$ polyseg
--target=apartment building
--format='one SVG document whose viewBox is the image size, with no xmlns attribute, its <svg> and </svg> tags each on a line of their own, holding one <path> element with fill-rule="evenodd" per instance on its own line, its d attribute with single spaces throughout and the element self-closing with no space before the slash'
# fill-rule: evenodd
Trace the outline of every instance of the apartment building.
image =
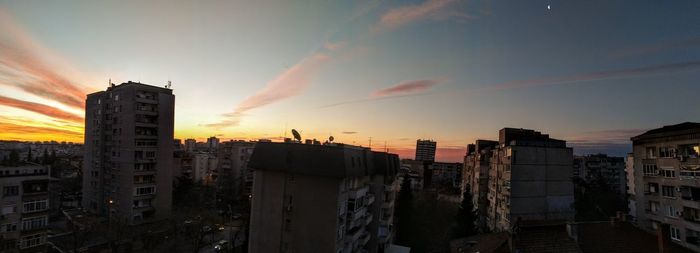
<svg viewBox="0 0 700 253">
<path fill-rule="evenodd" d="M 489 172 L 491 156 L 491 150 L 498 146 L 498 141 L 482 140 L 476 140 L 474 144 L 468 144 L 467 153 L 464 159 L 463 192 L 470 191 L 472 198 L 473 205 L 477 208 L 477 227 L 484 230 L 486 226 L 486 218 L 488 214 L 487 207 L 489 206 L 488 201 L 489 186 L 488 182 L 489 178 Z"/>
<path fill-rule="evenodd" d="M 488 184 L 486 225 L 490 231 L 509 231 L 520 220 L 573 220 L 574 212 L 571 207 L 574 200 L 572 177 L 573 152 L 571 148 L 566 147 L 566 141 L 551 138 L 547 135 L 533 130 L 509 128 L 499 130 L 499 144 L 491 152 Z"/>
<path fill-rule="evenodd" d="M 461 189 L 463 168 L 463 164 L 461 163 L 436 162 L 432 164 L 432 179 L 434 183 L 442 184 L 442 185 L 456 189 Z"/>
<path fill-rule="evenodd" d="M 218 183 L 223 184 L 232 184 L 233 190 L 235 196 L 248 196 L 251 194 L 254 175 L 253 169 L 248 166 L 249 161 L 257 142 L 245 141 L 229 141 L 220 143 L 218 151 L 219 162 L 217 171 L 218 175 Z"/>
<path fill-rule="evenodd" d="M 611 157 L 604 154 L 595 154 L 597 155 L 577 156 L 574 157 L 573 168 L 573 176 L 587 182 L 600 178 L 606 182 L 612 191 L 618 193 L 621 199 L 625 199 L 627 191 L 626 187 L 625 162 L 623 157 Z"/>
<path fill-rule="evenodd" d="M 435 161 L 436 147 L 436 142 L 432 140 L 423 140 L 419 139 L 416 143 L 415 159 L 416 161 L 427 162 L 431 163 Z"/>
<path fill-rule="evenodd" d="M 631 217 L 630 221 L 636 222 L 637 215 L 636 193 L 635 177 L 634 168 L 634 157 L 633 153 L 628 153 L 625 163 L 626 186 L 627 200 L 628 212 L 627 214 Z"/>
<path fill-rule="evenodd" d="M 394 200 L 396 196 L 397 185 L 396 174 L 399 168 L 398 155 L 372 151 L 366 148 L 341 144 L 329 144 L 323 145 L 292 143 L 274 143 L 266 142 L 257 144 L 250 160 L 249 166 L 255 169 L 251 209 L 249 252 L 336 252 L 340 253 L 357 252 L 385 252 L 391 243 L 394 234 L 392 226 Z"/>
<path fill-rule="evenodd" d="M 173 144 L 174 108 L 174 96 L 171 89 L 153 86 L 129 81 L 118 85 L 112 84 L 107 90 L 89 94 L 86 101 L 85 130 L 85 151 L 83 167 L 83 195 L 82 206 L 89 212 L 130 224 L 136 224 L 164 219 L 170 216 L 172 202 Z"/>
<path fill-rule="evenodd" d="M 633 159 L 635 187 L 635 198 L 638 226 L 651 231 L 668 226 L 668 233 L 672 241 L 696 251 L 700 251 L 700 196 L 700 133 L 700 123 L 685 123 L 666 126 L 648 131 L 640 135 L 631 138 L 633 145 Z"/>
<path fill-rule="evenodd" d="M 215 171 L 218 165 L 218 159 L 216 154 L 208 152 L 198 152 L 193 154 L 192 167 L 192 178 L 194 182 L 200 183 L 206 185 L 212 185 L 216 178 Z"/>
<path fill-rule="evenodd" d="M 0 198 L 0 252 L 46 252 L 47 231 L 49 211 L 49 194 L 48 190 L 49 178 L 49 170 L 46 166 L 26 164 L 18 166 L 0 166 L 0 186 L 2 190 L 2 198 Z"/>
</svg>

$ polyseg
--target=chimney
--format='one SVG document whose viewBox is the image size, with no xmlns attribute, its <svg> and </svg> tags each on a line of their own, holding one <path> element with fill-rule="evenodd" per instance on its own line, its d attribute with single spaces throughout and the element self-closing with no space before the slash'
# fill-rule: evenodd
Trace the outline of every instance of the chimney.
<svg viewBox="0 0 700 253">
<path fill-rule="evenodd" d="M 670 246 L 670 225 L 666 224 L 658 224 L 657 228 L 658 252 L 661 253 L 670 253 L 671 251 Z"/>
</svg>

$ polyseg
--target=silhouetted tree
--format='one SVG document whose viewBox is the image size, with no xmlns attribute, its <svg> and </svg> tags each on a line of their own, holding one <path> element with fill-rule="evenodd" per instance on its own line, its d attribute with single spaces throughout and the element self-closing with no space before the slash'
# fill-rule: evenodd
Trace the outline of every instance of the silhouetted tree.
<svg viewBox="0 0 700 253">
<path fill-rule="evenodd" d="M 48 150 L 46 149 L 45 148 L 43 153 L 42 160 L 42 164 L 47 165 L 45 164 L 49 164 L 49 159 Z"/>
<path fill-rule="evenodd" d="M 49 160 L 49 164 L 53 164 L 56 160 L 57 159 L 55 150 L 52 149 L 52 150 L 50 154 Z"/>
<path fill-rule="evenodd" d="M 576 212 L 576 221 L 602 221 L 607 220 L 611 217 L 615 216 L 618 211 L 626 212 L 627 207 L 625 199 L 617 192 L 612 190 L 609 184 L 603 176 L 599 174 L 594 174 L 591 179 L 587 181 L 577 177 L 573 179 L 575 190 L 574 194 L 575 200 L 573 206 Z"/>
<path fill-rule="evenodd" d="M 20 159 L 19 154 L 16 150 L 12 150 L 10 153 L 8 163 L 9 166 L 15 166 L 19 165 Z"/>
<path fill-rule="evenodd" d="M 413 207 L 413 195 L 411 187 L 411 180 L 408 175 L 405 175 L 399 192 L 399 196 L 396 211 L 396 216 L 398 221 L 397 228 L 397 243 L 406 245 L 410 236 L 412 230 L 410 226 L 411 222 L 411 214 Z"/>
<path fill-rule="evenodd" d="M 475 223 L 477 216 L 472 200 L 472 194 L 468 191 L 463 192 L 463 199 L 457 214 L 455 218 L 456 224 L 453 231 L 452 238 L 459 238 L 473 235 L 477 234 L 477 230 L 475 226 Z"/>
<path fill-rule="evenodd" d="M 30 146 L 28 149 L 28 153 L 26 161 L 28 162 L 32 162 L 33 158 L 32 157 L 32 150 Z"/>
</svg>

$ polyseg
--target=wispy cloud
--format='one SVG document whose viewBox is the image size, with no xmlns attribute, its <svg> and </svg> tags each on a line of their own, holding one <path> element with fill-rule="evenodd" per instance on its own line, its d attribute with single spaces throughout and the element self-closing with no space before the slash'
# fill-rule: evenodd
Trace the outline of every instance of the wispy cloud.
<svg viewBox="0 0 700 253">
<path fill-rule="evenodd" d="M 80 123 L 84 122 L 83 121 L 83 117 L 61 110 L 60 109 L 42 104 L 20 100 L 3 96 L 0 96 L 0 105 L 5 106 L 12 107 L 34 112 L 54 118 L 64 120 Z"/>
<path fill-rule="evenodd" d="M 690 61 L 684 62 L 665 64 L 645 66 L 633 68 L 603 71 L 559 77 L 535 79 L 512 81 L 489 86 L 479 90 L 498 90 L 547 85 L 553 85 L 603 80 L 629 78 L 633 77 L 657 75 L 679 72 L 684 71 L 700 70 L 700 61 Z"/>
<path fill-rule="evenodd" d="M 76 108 L 83 109 L 86 89 L 65 77 L 56 71 L 57 67 L 49 67 L 44 56 L 51 55 L 50 51 L 42 47 L 22 30 L 22 28 L 16 24 L 7 11 L 0 8 L 0 78 L 0 84 L 17 88 L 45 99 L 55 101 Z"/>
<path fill-rule="evenodd" d="M 580 133 L 566 138 L 568 145 L 573 148 L 575 154 L 580 155 L 603 153 L 616 156 L 622 156 L 631 151 L 631 143 L 630 138 L 646 131 L 646 129 L 614 129 L 610 130 L 595 131 Z"/>
<path fill-rule="evenodd" d="M 428 91 L 438 84 L 444 82 L 444 80 L 437 79 L 433 80 L 427 79 L 425 80 L 413 80 L 401 82 L 397 84 L 387 88 L 381 89 L 376 91 L 371 94 L 372 97 L 381 97 L 410 94 Z"/>
<path fill-rule="evenodd" d="M 233 112 L 223 115 L 224 119 L 216 123 L 206 124 L 207 127 L 220 128 L 235 126 L 240 122 L 240 118 L 248 111 L 295 96 L 299 95 L 308 89 L 311 83 L 312 75 L 325 63 L 330 59 L 327 54 L 320 52 L 315 52 L 287 70 L 268 82 L 264 88 L 253 95 L 248 97 L 236 106 Z"/>
<path fill-rule="evenodd" d="M 692 37 L 681 40 L 670 41 L 666 41 L 659 43 L 627 48 L 620 50 L 614 52 L 610 54 L 610 58 L 616 59 L 634 56 L 651 54 L 668 51 L 684 49 L 695 47 L 700 47 L 700 37 Z"/>
<path fill-rule="evenodd" d="M 485 85 L 479 88 L 469 88 L 461 90 L 461 92 L 474 93 L 489 91 L 507 90 L 521 88 L 540 86 L 557 85 L 577 83 L 606 80 L 631 78 L 645 76 L 661 75 L 686 71 L 700 71 L 700 61 L 690 61 L 684 62 L 645 66 L 634 68 L 602 71 L 558 77 L 551 77 L 536 79 L 517 80 L 489 85 Z M 391 96 L 376 96 L 351 100 L 321 106 L 318 108 L 326 108 L 344 105 L 388 99 L 393 99 L 409 97 L 449 93 L 454 95 L 455 91 L 448 91 L 439 93 L 435 92 L 425 92 L 419 93 L 399 94 Z"/>
<path fill-rule="evenodd" d="M 33 134 L 46 134 L 53 135 L 66 136 L 72 138 L 81 138 L 84 133 L 80 132 L 68 130 L 44 127 L 32 126 L 0 122 L 0 129 L 2 129 L 3 134 L 14 134 L 18 135 Z"/>
<path fill-rule="evenodd" d="M 384 30 L 394 29 L 408 24 L 427 19 L 446 19 L 450 17 L 467 18 L 472 18 L 469 15 L 449 9 L 450 6 L 457 1 L 453 0 L 428 0 L 420 4 L 403 6 L 391 9 L 382 15 L 378 23 L 371 28 L 372 33 Z"/>
<path fill-rule="evenodd" d="M 359 132 L 353 131 L 343 131 L 342 134 L 346 134 L 350 135 L 352 134 L 356 134 Z"/>
</svg>

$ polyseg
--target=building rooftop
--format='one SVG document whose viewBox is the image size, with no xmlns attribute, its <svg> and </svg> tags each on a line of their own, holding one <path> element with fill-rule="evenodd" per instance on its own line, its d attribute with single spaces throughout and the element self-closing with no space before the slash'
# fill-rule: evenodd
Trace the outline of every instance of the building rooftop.
<svg viewBox="0 0 700 253">
<path fill-rule="evenodd" d="M 534 146 L 557 147 L 566 147 L 566 141 L 550 138 L 548 134 L 542 134 L 541 132 L 533 130 L 520 128 L 504 128 L 499 131 L 499 144 L 507 146 L 513 145 L 522 146 Z"/>
<path fill-rule="evenodd" d="M 700 123 L 690 122 L 685 122 L 679 124 L 663 126 L 663 127 L 650 130 L 640 135 L 632 137 L 631 140 L 634 141 L 647 138 L 664 137 L 687 134 L 690 133 L 700 133 Z"/>
<path fill-rule="evenodd" d="M 630 253 L 659 252 L 658 236 L 644 231 L 626 222 L 618 222 L 614 225 L 609 222 L 587 222 L 576 224 L 578 232 L 578 242 L 583 252 L 611 252 Z M 692 251 L 674 243 L 670 242 L 670 247 L 667 252 L 672 253 L 683 253 Z"/>
<path fill-rule="evenodd" d="M 257 144 L 249 161 L 249 167 L 258 170 L 284 172 L 325 177 L 343 178 L 353 176 L 371 175 L 375 173 L 392 173 L 399 170 L 398 157 L 394 154 L 389 154 L 381 152 L 374 152 L 367 148 L 342 144 L 318 145 L 311 144 L 262 142 Z M 387 156 L 383 162 L 381 156 Z M 382 168 L 384 166 L 392 168 Z"/>
</svg>

